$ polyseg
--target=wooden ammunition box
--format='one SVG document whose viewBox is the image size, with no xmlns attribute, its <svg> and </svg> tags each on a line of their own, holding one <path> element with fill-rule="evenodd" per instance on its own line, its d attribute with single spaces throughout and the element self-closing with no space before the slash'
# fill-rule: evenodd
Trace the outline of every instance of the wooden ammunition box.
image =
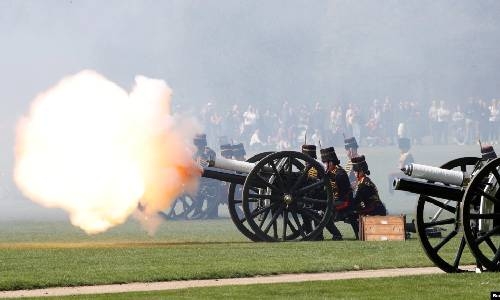
<svg viewBox="0 0 500 300">
<path fill-rule="evenodd" d="M 399 240 L 405 240 L 406 236 L 405 227 L 406 219 L 405 215 L 390 215 L 386 216 L 361 216 L 360 221 L 360 227 L 359 225 L 360 235 L 359 233 L 360 240 L 369 241 L 376 241 Z"/>
</svg>

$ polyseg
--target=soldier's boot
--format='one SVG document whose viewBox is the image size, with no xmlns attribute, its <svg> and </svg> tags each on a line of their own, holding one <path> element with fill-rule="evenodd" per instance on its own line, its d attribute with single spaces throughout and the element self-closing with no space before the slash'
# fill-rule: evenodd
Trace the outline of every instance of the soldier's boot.
<svg viewBox="0 0 500 300">
<path fill-rule="evenodd" d="M 342 234 L 340 232 L 334 223 L 333 218 L 331 218 L 329 222 L 325 226 L 328 231 L 332 234 L 332 240 L 343 240 Z"/>
<path fill-rule="evenodd" d="M 323 231 L 322 231 L 313 239 L 316 241 L 323 241 L 324 239 Z"/>
<path fill-rule="evenodd" d="M 210 219 L 217 219 L 219 217 L 218 214 L 218 204 L 216 203 L 212 204 L 207 209 L 207 218 Z"/>
<path fill-rule="evenodd" d="M 344 239 L 343 238 L 342 236 L 334 235 L 332 236 L 332 240 L 336 241 L 340 241 Z"/>
<path fill-rule="evenodd" d="M 356 240 L 359 240 L 359 224 L 357 218 L 353 220 L 350 220 L 350 224 L 353 230 L 355 237 Z"/>
</svg>

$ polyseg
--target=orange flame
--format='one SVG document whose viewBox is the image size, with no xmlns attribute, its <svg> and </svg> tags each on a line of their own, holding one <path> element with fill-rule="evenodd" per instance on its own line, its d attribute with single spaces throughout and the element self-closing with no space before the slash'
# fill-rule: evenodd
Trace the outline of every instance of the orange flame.
<svg viewBox="0 0 500 300">
<path fill-rule="evenodd" d="M 199 127 L 194 120 L 170 115 L 171 90 L 164 81 L 137 75 L 135 87 L 130 95 L 120 87 L 93 71 L 86 70 L 62 80 L 55 86 L 37 96 L 32 104 L 29 115 L 22 118 L 17 125 L 16 156 L 14 180 L 25 196 L 45 206 L 62 208 L 68 212 L 72 223 L 90 234 L 102 232 L 113 226 L 123 223 L 137 208 L 140 202 L 144 213 L 151 216 L 169 207 L 174 198 L 184 192 L 192 192 L 196 190 L 201 170 L 192 157 L 195 151 L 192 140 Z"/>
</svg>

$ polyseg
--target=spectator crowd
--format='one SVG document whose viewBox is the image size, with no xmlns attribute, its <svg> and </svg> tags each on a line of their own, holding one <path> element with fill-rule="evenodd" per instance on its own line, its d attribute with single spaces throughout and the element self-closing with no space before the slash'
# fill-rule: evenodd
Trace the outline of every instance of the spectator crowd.
<svg viewBox="0 0 500 300">
<path fill-rule="evenodd" d="M 368 105 L 353 102 L 347 103 L 329 103 L 313 102 L 293 105 L 286 100 L 276 106 L 261 104 L 257 105 L 251 104 L 243 106 L 239 102 L 229 106 L 218 105 L 215 101 L 211 101 L 191 113 L 197 114 L 207 135 L 209 146 L 218 149 L 221 144 L 242 142 L 249 151 L 298 149 L 307 140 L 308 144 L 343 146 L 344 138 L 353 136 L 364 146 L 378 146 L 395 145 L 399 137 L 407 137 L 415 144 L 471 144 L 480 140 L 493 145 L 499 143 L 500 99 L 494 99 L 487 101 L 474 97 L 462 102 L 432 101 L 426 105 L 410 100 L 395 102 L 387 98 L 383 100 L 375 99 Z M 188 108 L 178 107 L 178 111 Z"/>
</svg>

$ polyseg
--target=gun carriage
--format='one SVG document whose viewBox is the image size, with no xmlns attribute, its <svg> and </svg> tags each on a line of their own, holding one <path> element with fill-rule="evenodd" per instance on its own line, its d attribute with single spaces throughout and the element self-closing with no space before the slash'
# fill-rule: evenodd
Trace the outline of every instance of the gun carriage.
<svg viewBox="0 0 500 300">
<path fill-rule="evenodd" d="M 207 219 L 217 217 L 218 207 L 221 204 L 225 204 L 225 199 L 222 187 L 219 182 L 209 179 L 207 180 L 202 180 L 197 194 L 195 195 L 184 194 L 176 198 L 169 209 L 165 212 L 160 212 L 160 215 L 166 219 L 175 220 L 184 220 Z"/>
<path fill-rule="evenodd" d="M 333 212 L 333 204 L 331 186 L 323 165 L 314 159 L 302 153 L 293 151 L 283 151 L 279 152 L 267 152 L 258 154 L 245 161 L 240 161 L 218 157 L 213 157 L 203 162 L 203 179 L 212 179 L 229 183 L 227 198 L 228 210 L 231 218 L 238 230 L 252 241 L 288 241 L 311 240 L 321 233 Z M 308 174 L 312 167 L 317 170 L 317 178 L 311 178 Z"/>
<path fill-rule="evenodd" d="M 463 272 L 469 270 L 464 262 L 470 262 L 471 255 L 476 261 L 477 267 L 492 271 L 500 271 L 500 194 L 499 190 L 500 176 L 500 159 L 487 160 L 474 157 L 464 157 L 450 161 L 439 168 L 413 164 L 402 170 L 410 177 L 394 179 L 394 189 L 419 194 L 416 212 L 416 225 L 418 236 L 426 254 L 438 267 L 447 272 Z M 467 244 L 470 254 L 466 249 Z"/>
<path fill-rule="evenodd" d="M 229 212 L 235 225 L 245 236 L 254 241 L 274 241 L 311 240 L 321 233 L 333 212 L 333 204 L 331 186 L 322 165 L 317 161 L 299 152 L 291 151 L 284 151 L 273 153 L 266 153 L 255 156 L 246 162 L 217 158 L 209 161 L 208 167 L 204 168 L 203 177 L 225 181 L 230 183 L 228 199 Z M 318 171 L 318 178 L 312 178 L 307 175 L 312 167 Z"/>
</svg>

